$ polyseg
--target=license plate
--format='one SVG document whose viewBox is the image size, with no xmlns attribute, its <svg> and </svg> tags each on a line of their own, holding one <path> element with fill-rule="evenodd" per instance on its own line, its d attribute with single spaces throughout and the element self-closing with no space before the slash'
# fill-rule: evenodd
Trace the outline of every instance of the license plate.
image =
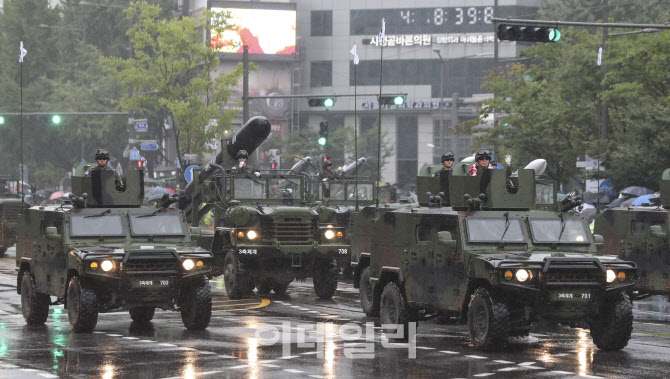
<svg viewBox="0 0 670 379">
<path fill-rule="evenodd" d="M 557 301 L 587 301 L 591 300 L 592 296 L 591 292 L 554 292 L 552 295 L 552 300 Z"/>
<path fill-rule="evenodd" d="M 133 283 L 135 287 L 145 288 L 146 287 L 169 287 L 170 285 L 170 280 L 168 279 L 136 279 Z"/>
</svg>

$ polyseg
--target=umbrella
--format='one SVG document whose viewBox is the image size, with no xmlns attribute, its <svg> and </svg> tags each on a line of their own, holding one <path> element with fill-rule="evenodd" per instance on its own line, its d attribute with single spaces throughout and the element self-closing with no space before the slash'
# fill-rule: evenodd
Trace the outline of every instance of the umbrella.
<svg viewBox="0 0 670 379">
<path fill-rule="evenodd" d="M 58 191 L 54 192 L 50 195 L 49 200 L 53 200 L 61 198 L 61 197 L 65 196 L 65 193 L 62 191 Z"/>
<path fill-rule="evenodd" d="M 161 187 L 151 187 L 145 189 L 144 197 L 147 198 L 158 195 L 159 197 L 165 194 L 170 194 L 174 193 L 165 188 Z"/>
<path fill-rule="evenodd" d="M 623 206 L 622 204 L 626 201 L 631 199 L 631 197 L 626 195 L 623 195 L 612 201 L 608 207 L 611 208 Z"/>
<path fill-rule="evenodd" d="M 173 194 L 175 193 L 175 190 L 171 188 L 167 187 L 164 188 L 169 191 Z"/>
<path fill-rule="evenodd" d="M 635 196 L 635 197 L 654 193 L 655 192 L 645 187 L 633 186 L 624 189 L 620 191 L 620 194 Z"/>
<path fill-rule="evenodd" d="M 629 199 L 628 199 L 621 204 L 621 207 L 628 207 L 632 205 L 632 203 L 637 199 L 634 197 Z"/>
<path fill-rule="evenodd" d="M 648 195 L 643 195 L 636 198 L 635 199 L 631 204 L 633 206 L 648 205 L 652 205 L 652 200 L 651 202 L 650 197 L 654 194 L 646 194 Z"/>
</svg>

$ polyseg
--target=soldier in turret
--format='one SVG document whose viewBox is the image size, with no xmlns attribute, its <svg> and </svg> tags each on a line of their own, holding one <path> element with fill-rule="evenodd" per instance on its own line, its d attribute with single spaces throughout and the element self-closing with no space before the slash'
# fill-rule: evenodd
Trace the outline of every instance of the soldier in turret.
<svg viewBox="0 0 670 379">
<path fill-rule="evenodd" d="M 95 159 L 97 163 L 97 166 L 86 170 L 85 172 L 85 176 L 90 176 L 92 171 L 97 171 L 110 170 L 114 172 L 115 179 L 115 183 L 117 188 L 118 189 L 123 187 L 123 181 L 120 174 L 116 170 L 112 168 L 108 165 L 109 159 L 109 154 L 107 150 L 103 149 L 98 149 L 96 152 Z"/>
<path fill-rule="evenodd" d="M 323 170 L 319 175 L 319 176 L 322 181 L 326 181 L 339 179 L 339 177 L 336 172 L 332 170 L 332 168 L 333 164 L 331 160 L 326 160 L 323 164 Z"/>
<path fill-rule="evenodd" d="M 233 166 L 231 170 L 231 174 L 239 174 L 254 173 L 257 177 L 261 176 L 259 172 L 251 169 L 247 166 L 248 154 L 246 150 L 239 150 L 236 155 L 236 157 L 238 160 L 238 166 Z"/>
<path fill-rule="evenodd" d="M 445 204 L 449 205 L 449 177 L 453 175 L 453 171 L 452 167 L 454 163 L 455 159 L 453 152 L 449 151 L 443 153 L 441 157 L 441 162 L 443 165 L 443 169 L 435 173 L 434 177 L 440 177 L 440 191 L 446 196 L 442 199 Z"/>
</svg>

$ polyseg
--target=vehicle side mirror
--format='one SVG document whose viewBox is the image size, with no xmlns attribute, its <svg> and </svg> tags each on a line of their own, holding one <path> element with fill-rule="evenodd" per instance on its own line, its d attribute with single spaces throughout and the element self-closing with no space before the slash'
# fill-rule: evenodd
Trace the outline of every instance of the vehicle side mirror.
<svg viewBox="0 0 670 379">
<path fill-rule="evenodd" d="M 594 234 L 593 236 L 594 242 L 598 251 L 600 251 L 605 247 L 604 238 L 603 236 L 598 234 Z"/>
<path fill-rule="evenodd" d="M 654 225 L 650 227 L 650 231 L 652 236 L 657 237 L 663 239 L 665 239 L 667 235 L 668 234 L 664 232 L 661 225 Z"/>
<path fill-rule="evenodd" d="M 191 226 L 190 231 L 192 237 L 197 237 L 202 235 L 200 227 L 192 227 Z"/>
<path fill-rule="evenodd" d="M 441 231 L 439 232 L 438 233 L 438 244 L 444 246 L 449 247 L 453 247 L 456 245 L 456 241 L 453 238 L 451 232 L 447 231 Z"/>
<path fill-rule="evenodd" d="M 57 228 L 58 227 L 48 227 L 46 228 L 46 232 L 45 234 L 47 239 L 52 240 L 59 240 L 61 239 L 61 235 L 58 233 Z"/>
</svg>

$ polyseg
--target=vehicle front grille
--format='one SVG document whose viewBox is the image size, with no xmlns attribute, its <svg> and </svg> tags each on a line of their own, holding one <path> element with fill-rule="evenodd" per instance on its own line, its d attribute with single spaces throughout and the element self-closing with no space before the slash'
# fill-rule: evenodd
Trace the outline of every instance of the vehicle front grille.
<svg viewBox="0 0 670 379">
<path fill-rule="evenodd" d="M 141 272 L 139 271 L 147 272 L 170 271 L 177 271 L 178 266 L 176 261 L 173 256 L 172 259 L 166 257 L 166 260 L 160 259 L 129 259 L 123 266 L 123 270 L 126 272 Z"/>
<path fill-rule="evenodd" d="M 602 280 L 602 274 L 597 274 L 590 270 L 590 272 L 548 272 L 544 274 L 544 281 L 547 283 L 555 283 L 578 282 L 587 282 L 596 283 Z"/>
<path fill-rule="evenodd" d="M 309 222 L 304 222 L 299 219 L 295 220 L 289 219 L 285 219 L 284 221 L 275 225 L 275 237 L 279 243 L 286 244 L 304 245 L 311 244 L 312 240 L 312 229 Z"/>
<path fill-rule="evenodd" d="M 21 211 L 21 205 L 19 204 L 13 205 L 15 204 L 4 204 L 0 207 L 0 211 L 2 215 L 2 218 L 6 221 L 16 221 Z"/>
</svg>

